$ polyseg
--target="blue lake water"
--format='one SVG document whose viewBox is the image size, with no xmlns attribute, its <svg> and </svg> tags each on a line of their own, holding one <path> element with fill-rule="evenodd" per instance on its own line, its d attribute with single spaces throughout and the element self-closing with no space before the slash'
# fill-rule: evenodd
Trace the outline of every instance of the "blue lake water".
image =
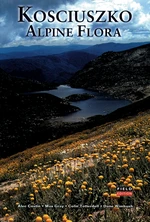
<svg viewBox="0 0 150 222">
<path fill-rule="evenodd" d="M 67 115 L 59 118 L 65 122 L 76 122 L 81 121 L 88 117 L 90 117 L 96 115 L 105 115 L 117 109 L 127 105 L 131 103 L 131 102 L 126 100 L 116 99 L 111 96 L 97 92 L 83 89 L 81 88 L 72 88 L 69 86 L 65 85 L 61 85 L 56 89 L 47 91 L 43 91 L 43 93 L 49 93 L 54 95 L 60 98 L 64 98 L 67 96 L 74 94 L 81 94 L 86 93 L 94 95 L 94 98 L 89 98 L 91 99 L 75 102 L 71 102 L 71 106 L 72 105 L 79 107 L 81 110 Z"/>
</svg>

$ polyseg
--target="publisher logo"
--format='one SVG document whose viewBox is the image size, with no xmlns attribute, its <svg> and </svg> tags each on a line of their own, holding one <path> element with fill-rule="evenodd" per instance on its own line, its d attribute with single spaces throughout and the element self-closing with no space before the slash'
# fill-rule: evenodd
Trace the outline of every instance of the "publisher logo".
<svg viewBox="0 0 150 222">
<path fill-rule="evenodd" d="M 121 187 L 117 187 L 117 193 L 116 191 L 117 195 L 118 196 L 132 196 L 133 195 L 133 191 L 132 187 L 127 187 L 119 186 Z"/>
</svg>

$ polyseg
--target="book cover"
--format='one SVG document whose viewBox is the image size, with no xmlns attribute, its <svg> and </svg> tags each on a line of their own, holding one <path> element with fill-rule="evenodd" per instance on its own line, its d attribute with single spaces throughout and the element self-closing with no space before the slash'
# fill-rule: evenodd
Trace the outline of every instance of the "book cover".
<svg viewBox="0 0 150 222">
<path fill-rule="evenodd" d="M 54 0 L 41 1 L 29 0 L 0 0 L 0 222 L 98 222 L 102 221 L 113 222 L 126 222 L 137 221 L 144 222 L 150 220 L 150 195 L 149 191 L 150 179 L 150 114 L 149 110 L 150 98 L 150 46 L 149 42 L 150 34 L 150 1 L 144 2 L 140 0 L 126 0 L 122 2 L 115 0 Z"/>
</svg>

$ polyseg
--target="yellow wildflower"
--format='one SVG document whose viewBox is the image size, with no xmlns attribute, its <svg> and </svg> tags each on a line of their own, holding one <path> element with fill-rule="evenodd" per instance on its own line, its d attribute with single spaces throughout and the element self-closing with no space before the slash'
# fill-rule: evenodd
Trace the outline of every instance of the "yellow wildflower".
<svg viewBox="0 0 150 222">
<path fill-rule="evenodd" d="M 129 172 L 132 173 L 134 172 L 134 168 L 129 168 Z"/>
<path fill-rule="evenodd" d="M 98 176 L 99 179 L 101 180 L 105 177 L 102 175 Z"/>
<path fill-rule="evenodd" d="M 35 220 L 37 222 L 42 222 L 42 217 L 38 216 L 37 216 Z"/>
</svg>

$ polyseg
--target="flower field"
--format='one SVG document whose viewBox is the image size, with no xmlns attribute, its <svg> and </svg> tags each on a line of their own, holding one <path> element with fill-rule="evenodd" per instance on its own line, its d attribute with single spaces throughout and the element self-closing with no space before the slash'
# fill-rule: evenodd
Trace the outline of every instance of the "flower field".
<svg viewBox="0 0 150 222">
<path fill-rule="evenodd" d="M 141 222 L 150 221 L 150 125 L 150 112 L 145 112 L 133 117 L 131 117 L 97 127 L 41 145 L 32 148 L 5 159 L 0 159 L 0 221 L 5 222 L 72 222 L 133 222 Z M 126 191 L 132 191 L 129 196 L 118 195 L 118 189 L 123 189 Z"/>
</svg>

